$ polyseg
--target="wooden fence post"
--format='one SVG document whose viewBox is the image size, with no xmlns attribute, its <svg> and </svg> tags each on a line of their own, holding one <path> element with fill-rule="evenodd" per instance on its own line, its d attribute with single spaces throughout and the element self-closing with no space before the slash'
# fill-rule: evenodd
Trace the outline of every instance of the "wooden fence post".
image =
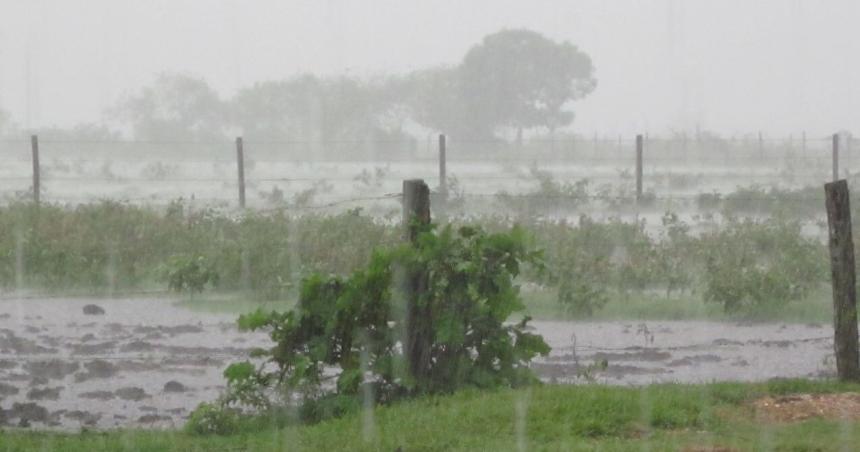
<svg viewBox="0 0 860 452">
<path fill-rule="evenodd" d="M 31 138 L 32 164 L 33 172 L 32 171 L 33 199 L 34 203 L 38 206 L 40 203 L 40 191 L 41 189 L 40 178 L 39 147 L 38 136 L 33 134 Z"/>
<path fill-rule="evenodd" d="M 427 289 L 427 274 L 421 270 L 407 274 L 406 293 L 406 339 L 404 348 L 410 375 L 417 380 L 422 380 L 428 376 L 430 364 L 430 351 L 432 339 L 432 312 L 427 305 L 419 305 L 418 300 L 419 295 Z M 405 238 L 414 245 L 423 226 L 430 224 L 430 193 L 429 188 L 423 180 L 403 180 L 403 224 Z"/>
<path fill-rule="evenodd" d="M 246 204 L 245 189 L 244 159 L 243 144 L 243 137 L 236 137 L 236 144 L 237 160 L 238 180 L 239 208 L 244 209 Z"/>
<path fill-rule="evenodd" d="M 833 134 L 832 139 L 832 181 L 837 181 L 839 178 L 839 134 Z"/>
<path fill-rule="evenodd" d="M 447 185 L 446 158 L 446 135 L 440 134 L 438 138 L 439 140 L 439 188 L 442 199 L 447 199 L 448 190 Z"/>
<path fill-rule="evenodd" d="M 855 380 L 860 378 L 860 368 L 858 352 L 858 330 L 856 300 L 854 248 L 852 234 L 848 185 L 846 179 L 825 184 L 826 206 L 829 229 L 829 244 L 831 267 L 835 333 L 834 344 L 838 378 L 842 380 Z"/>
<path fill-rule="evenodd" d="M 636 199 L 637 203 L 641 201 L 643 189 L 643 183 L 642 179 L 643 173 L 643 136 L 640 134 L 636 136 L 636 166 L 635 170 L 636 184 Z"/>
<path fill-rule="evenodd" d="M 422 226 L 430 223 L 430 205 L 429 188 L 425 182 L 421 179 L 403 180 L 403 225 L 406 239 L 414 243 Z"/>
</svg>

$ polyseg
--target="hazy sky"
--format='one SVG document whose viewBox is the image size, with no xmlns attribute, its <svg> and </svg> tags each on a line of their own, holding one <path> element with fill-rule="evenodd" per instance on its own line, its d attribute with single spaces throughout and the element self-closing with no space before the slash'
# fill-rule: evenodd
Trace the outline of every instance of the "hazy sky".
<svg viewBox="0 0 860 452">
<path fill-rule="evenodd" d="M 0 104 L 21 126 L 71 125 L 78 122 L 101 120 L 104 107 L 153 80 L 158 72 L 181 72 L 205 78 L 224 96 L 256 81 L 284 78 L 303 72 L 368 76 L 458 62 L 469 47 L 486 35 L 502 28 L 527 27 L 557 40 L 569 40 L 591 55 L 597 69 L 598 90 L 578 104 L 574 129 L 582 133 L 626 134 L 704 128 L 728 134 L 761 131 L 770 134 L 807 132 L 825 134 L 841 128 L 860 132 L 860 92 L 855 81 L 860 75 L 860 0 L 522 0 L 83 0 L 0 0 Z"/>
</svg>

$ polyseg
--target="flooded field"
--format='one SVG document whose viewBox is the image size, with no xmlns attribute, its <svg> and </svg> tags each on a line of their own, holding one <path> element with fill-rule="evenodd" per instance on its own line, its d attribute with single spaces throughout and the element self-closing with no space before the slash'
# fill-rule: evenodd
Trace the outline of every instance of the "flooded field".
<svg viewBox="0 0 860 452">
<path fill-rule="evenodd" d="M 83 427 L 104 429 L 120 427 L 151 428 L 179 427 L 198 403 L 215 399 L 223 388 L 222 370 L 228 363 L 245 358 L 252 347 L 268 344 L 265 334 L 237 332 L 234 315 L 196 312 L 177 305 L 174 300 L 137 298 L 109 300 L 75 299 L 28 299 L 0 301 L 0 421 L 5 426 L 75 430 Z M 533 364 L 543 380 L 575 383 L 591 381 L 608 384 L 635 385 L 657 382 L 705 382 L 725 380 L 755 381 L 773 378 L 818 377 L 830 372 L 829 358 L 832 354 L 832 331 L 825 325 L 743 324 L 681 321 L 651 322 L 570 322 L 534 321 L 533 326 L 553 348 L 552 355 Z"/>
</svg>

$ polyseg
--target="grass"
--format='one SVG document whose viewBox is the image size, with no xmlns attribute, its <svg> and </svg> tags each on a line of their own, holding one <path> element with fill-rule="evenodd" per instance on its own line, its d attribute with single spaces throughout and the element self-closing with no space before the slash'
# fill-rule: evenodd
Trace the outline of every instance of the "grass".
<svg viewBox="0 0 860 452">
<path fill-rule="evenodd" d="M 205 313 L 223 313 L 239 315 L 251 312 L 261 308 L 266 310 L 285 311 L 293 308 L 295 304 L 295 300 L 269 300 L 261 301 L 255 300 L 252 296 L 240 292 L 236 293 L 209 293 L 198 295 L 193 298 L 183 298 L 176 305 L 194 311 Z"/>
<path fill-rule="evenodd" d="M 767 322 L 804 323 L 828 323 L 832 321 L 832 309 L 829 291 L 823 289 L 804 300 L 790 302 L 780 307 L 741 316 L 726 314 L 718 304 L 705 302 L 697 295 L 673 295 L 669 297 L 659 294 L 644 294 L 616 295 L 610 298 L 609 302 L 590 317 L 586 318 L 571 315 L 556 299 L 556 291 L 549 289 L 530 289 L 521 291 L 526 308 L 525 313 L 538 320 L 594 321 L 653 320 L 687 320 L 732 321 L 747 320 Z M 210 313 L 244 314 L 259 309 L 283 311 L 293 308 L 296 299 L 286 299 L 270 301 L 257 301 L 251 295 L 238 292 L 229 293 L 207 292 L 192 299 L 184 298 L 178 302 L 179 306 L 199 312 Z"/>
<path fill-rule="evenodd" d="M 673 295 L 669 297 L 659 294 L 642 294 L 616 295 L 610 298 L 609 302 L 590 317 L 586 318 L 571 315 L 556 299 L 556 291 L 551 289 L 530 289 L 521 291 L 526 308 L 525 313 L 538 320 L 563 320 L 568 321 L 681 320 L 733 321 L 746 320 L 768 322 L 803 323 L 828 323 L 832 321 L 832 308 L 829 291 L 823 288 L 806 299 L 787 303 L 783 306 L 741 316 L 726 314 L 718 304 L 705 302 L 697 295 Z M 255 300 L 252 295 L 239 292 L 224 293 L 216 292 L 207 292 L 191 298 L 186 297 L 177 302 L 179 306 L 199 312 L 210 313 L 244 314 L 259 309 L 283 311 L 293 308 L 296 299 L 265 301 Z"/>
<path fill-rule="evenodd" d="M 801 393 L 860 392 L 860 385 L 797 380 L 753 384 L 725 383 L 702 385 L 660 385 L 638 388 L 586 385 L 580 386 L 546 385 L 516 390 L 466 391 L 451 396 L 423 398 L 377 409 L 368 423 L 368 414 L 360 413 L 315 425 L 259 429 L 231 436 L 199 437 L 180 431 L 139 431 L 131 430 L 74 434 L 15 432 L 0 433 L 0 451 L 56 450 L 73 451 L 124 450 L 146 451 L 177 450 L 189 451 L 248 450 L 355 450 L 359 451 L 516 450 L 521 444 L 532 450 L 682 450 L 688 447 L 730 447 L 739 450 L 851 450 L 860 438 L 860 423 L 817 419 L 788 424 L 764 422 L 756 418 L 748 402 L 762 396 Z"/>
</svg>

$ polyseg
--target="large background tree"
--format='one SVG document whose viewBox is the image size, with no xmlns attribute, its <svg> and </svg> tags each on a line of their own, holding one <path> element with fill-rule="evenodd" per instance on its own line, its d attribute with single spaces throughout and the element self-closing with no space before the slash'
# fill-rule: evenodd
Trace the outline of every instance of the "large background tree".
<svg viewBox="0 0 860 452">
<path fill-rule="evenodd" d="M 360 141 L 387 134 L 391 127 L 386 123 L 397 97 L 398 84 L 358 80 L 342 77 L 322 78 L 311 75 L 305 75 L 283 80 L 258 83 L 248 88 L 240 90 L 230 103 L 231 119 L 247 137 L 279 140 Z M 399 127 L 395 123 L 394 132 Z"/>
<path fill-rule="evenodd" d="M 482 42 L 469 50 L 458 69 L 459 77 L 459 95 L 467 118 L 476 135 L 494 135 L 501 128 L 514 128 L 520 138 L 524 129 L 544 127 L 551 132 L 572 122 L 574 114 L 567 108 L 572 101 L 579 99 L 593 91 L 596 86 L 593 67 L 590 57 L 568 42 L 557 43 L 532 30 L 505 30 L 486 36 Z"/>
<path fill-rule="evenodd" d="M 459 65 L 421 70 L 407 75 L 372 79 L 358 79 L 341 76 L 323 77 L 308 74 L 280 80 L 260 82 L 240 90 L 230 99 L 222 100 L 204 80 L 188 76 L 171 74 L 159 76 L 154 83 L 120 103 L 113 112 L 136 140 L 222 140 L 238 133 L 248 139 L 322 144 L 320 151 L 343 153 L 381 151 L 387 142 L 391 152 L 401 152 L 420 130 L 416 125 L 460 138 L 493 139 L 515 130 L 520 137 L 524 130 L 542 128 L 551 132 L 573 121 L 572 102 L 589 94 L 595 87 L 594 69 L 589 57 L 568 42 L 555 42 L 530 30 L 504 30 L 487 36 L 469 50 Z M 315 148 L 297 144 L 296 150 L 318 152 Z"/>
<path fill-rule="evenodd" d="M 152 85 L 144 88 L 136 95 L 126 98 L 117 105 L 111 111 L 120 121 L 130 127 L 135 138 L 145 140 L 179 140 L 202 141 L 221 139 L 225 137 L 225 117 L 224 105 L 217 94 L 204 80 L 180 74 L 161 74 Z"/>
</svg>

